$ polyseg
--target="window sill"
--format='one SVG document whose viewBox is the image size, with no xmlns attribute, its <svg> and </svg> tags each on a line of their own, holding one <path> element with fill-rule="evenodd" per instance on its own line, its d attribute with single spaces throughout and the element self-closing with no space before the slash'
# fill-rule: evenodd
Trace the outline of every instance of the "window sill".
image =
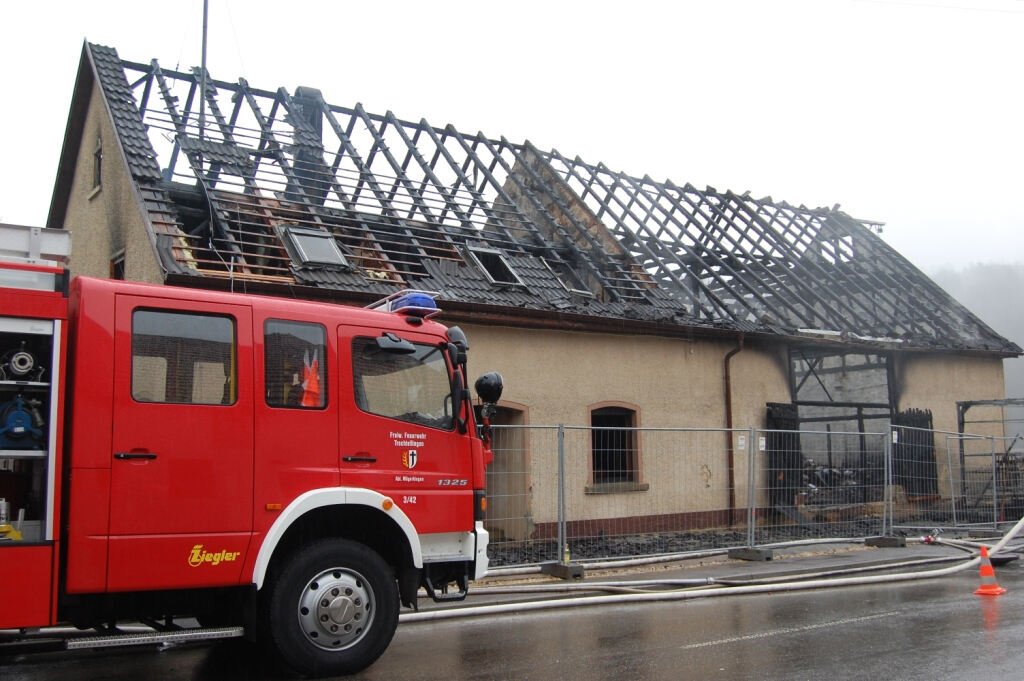
<svg viewBox="0 0 1024 681">
<path fill-rule="evenodd" d="M 629 492 L 643 492 L 649 490 L 649 483 L 627 482 L 618 482 L 614 483 L 597 483 L 585 486 L 584 494 L 609 494 Z"/>
<path fill-rule="evenodd" d="M 87 200 L 90 201 L 100 194 L 102 190 L 102 185 L 96 185 L 87 196 Z"/>
</svg>

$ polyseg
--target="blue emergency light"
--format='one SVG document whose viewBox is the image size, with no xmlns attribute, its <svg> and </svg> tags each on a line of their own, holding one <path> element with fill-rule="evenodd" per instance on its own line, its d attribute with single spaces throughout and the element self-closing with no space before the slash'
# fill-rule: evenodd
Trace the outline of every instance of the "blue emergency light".
<svg viewBox="0 0 1024 681">
<path fill-rule="evenodd" d="M 426 319 L 438 314 L 441 312 L 435 301 L 433 292 L 409 289 L 397 292 L 368 306 L 369 308 L 401 313 Z"/>
<path fill-rule="evenodd" d="M 390 307 L 391 311 L 400 312 L 406 311 L 417 316 L 426 316 L 422 313 L 432 312 L 436 313 L 440 311 L 432 297 L 424 292 L 414 291 L 399 296 L 392 301 Z"/>
</svg>

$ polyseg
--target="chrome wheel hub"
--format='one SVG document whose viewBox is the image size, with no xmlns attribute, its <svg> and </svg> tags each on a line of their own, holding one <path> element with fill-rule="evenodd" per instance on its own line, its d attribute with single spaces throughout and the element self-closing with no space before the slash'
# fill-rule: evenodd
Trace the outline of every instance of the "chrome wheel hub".
<svg viewBox="0 0 1024 681">
<path fill-rule="evenodd" d="M 366 580 L 358 573 L 342 568 L 331 568 L 320 573 L 307 583 L 300 597 L 297 612 L 300 625 L 304 634 L 311 643 L 325 650 L 340 650 L 353 645 L 359 641 L 371 625 L 374 614 L 374 605 L 372 591 Z"/>
</svg>

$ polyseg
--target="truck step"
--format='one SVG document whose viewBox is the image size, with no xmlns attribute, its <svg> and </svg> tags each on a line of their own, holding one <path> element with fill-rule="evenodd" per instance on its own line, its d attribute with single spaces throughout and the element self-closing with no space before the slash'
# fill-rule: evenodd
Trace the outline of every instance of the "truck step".
<svg viewBox="0 0 1024 681">
<path fill-rule="evenodd" d="M 177 643 L 182 642 L 203 641 L 242 637 L 244 633 L 244 627 L 221 627 L 219 628 L 206 628 L 188 629 L 169 632 L 133 633 L 69 638 L 65 643 L 66 649 L 73 650 L 103 648 L 139 645 Z"/>
</svg>

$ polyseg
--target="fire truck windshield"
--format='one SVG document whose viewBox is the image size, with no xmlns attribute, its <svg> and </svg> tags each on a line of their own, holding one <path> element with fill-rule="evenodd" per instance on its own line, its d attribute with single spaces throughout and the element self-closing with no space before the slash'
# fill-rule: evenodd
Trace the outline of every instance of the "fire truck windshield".
<svg viewBox="0 0 1024 681">
<path fill-rule="evenodd" d="M 355 398 L 359 408 L 370 413 L 439 429 L 452 430 L 454 423 L 452 408 L 452 387 L 444 353 L 435 345 L 413 344 L 415 352 L 403 354 L 382 351 L 375 338 L 358 338 L 353 341 L 352 354 Z"/>
</svg>

